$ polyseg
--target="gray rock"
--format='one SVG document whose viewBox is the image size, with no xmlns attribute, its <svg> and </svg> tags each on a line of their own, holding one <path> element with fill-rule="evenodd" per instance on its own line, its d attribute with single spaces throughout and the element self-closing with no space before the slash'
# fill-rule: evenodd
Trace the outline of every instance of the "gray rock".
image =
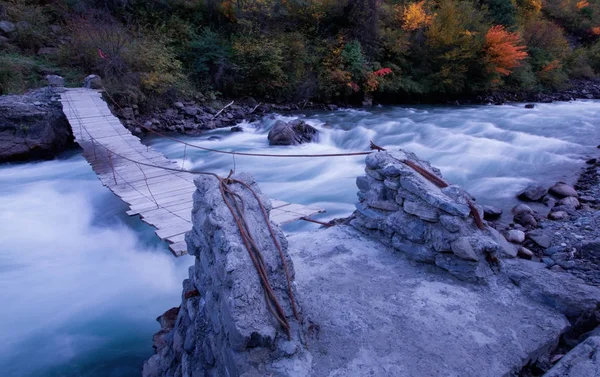
<svg viewBox="0 0 600 377">
<path fill-rule="evenodd" d="M 556 264 L 555 263 L 554 260 L 550 258 L 545 257 L 540 260 L 549 267 L 551 267 Z"/>
<path fill-rule="evenodd" d="M 84 80 L 84 86 L 85 88 L 98 90 L 99 89 L 103 89 L 103 85 L 102 80 L 98 75 L 88 75 Z"/>
<path fill-rule="evenodd" d="M 552 241 L 552 237 L 543 230 L 541 229 L 537 229 L 527 233 L 527 238 L 531 239 L 534 242 L 538 245 L 543 248 L 549 248 L 551 245 Z"/>
<path fill-rule="evenodd" d="M 530 250 L 529 249 L 522 246 L 518 248 L 518 256 L 522 258 L 529 259 L 531 259 L 534 255 L 534 253 Z"/>
<path fill-rule="evenodd" d="M 16 32 L 17 29 L 14 23 L 7 21 L 0 21 L 0 32 L 8 36 L 9 36 L 15 32 Z"/>
<path fill-rule="evenodd" d="M 548 192 L 548 190 L 538 185 L 533 184 L 528 186 L 517 194 L 517 197 L 522 200 L 529 201 L 538 201 L 542 199 Z"/>
<path fill-rule="evenodd" d="M 555 198 L 549 195 L 546 195 L 542 200 L 542 201 L 547 207 L 552 208 L 556 205 L 557 201 Z"/>
<path fill-rule="evenodd" d="M 295 120 L 288 123 L 278 120 L 268 134 L 269 145 L 296 145 L 304 143 L 314 142 L 318 140 L 318 130 L 311 126 L 300 120 Z"/>
<path fill-rule="evenodd" d="M 466 237 L 460 237 L 455 241 L 451 243 L 451 248 L 453 253 L 460 258 L 467 260 L 475 261 L 475 262 L 479 261 L 479 257 L 471 245 L 469 239 Z"/>
<path fill-rule="evenodd" d="M 507 233 L 506 238 L 509 242 L 514 243 L 520 244 L 524 242 L 525 240 L 525 234 L 522 230 L 516 230 L 512 229 L 514 230 L 509 230 Z"/>
<path fill-rule="evenodd" d="M 74 139 L 70 125 L 62 111 L 60 103 L 52 101 L 50 93 L 45 90 L 41 90 L 22 96 L 0 96 L 0 163 L 10 161 L 19 161 L 54 158 L 57 154 L 66 150 L 74 145 Z M 42 102 L 43 106 L 36 105 L 35 102 Z"/>
<path fill-rule="evenodd" d="M 559 182 L 552 186 L 549 190 L 550 193 L 557 196 L 561 198 L 566 197 L 575 197 L 579 196 L 575 189 L 571 186 L 563 182 Z"/>
<path fill-rule="evenodd" d="M 439 219 L 440 222 L 445 229 L 452 233 L 455 233 L 460 231 L 463 227 L 463 222 L 459 219 L 453 216 L 445 215 L 441 215 Z"/>
<path fill-rule="evenodd" d="M 404 211 L 408 213 L 416 216 L 423 220 L 430 222 L 437 222 L 439 218 L 439 212 L 433 207 L 422 202 L 416 202 L 405 200 L 403 206 Z"/>
<path fill-rule="evenodd" d="M 563 211 L 553 211 L 549 213 L 548 218 L 552 220 L 560 221 L 565 220 L 569 220 L 570 218 L 569 214 L 567 212 Z"/>
<path fill-rule="evenodd" d="M 542 377 L 596 377 L 600 376 L 600 336 L 591 336 L 585 340 L 570 351 L 551 369 Z"/>
<path fill-rule="evenodd" d="M 60 76 L 56 75 L 48 75 L 47 74 L 46 79 L 48 83 L 48 86 L 53 87 L 61 88 L 64 87 L 64 78 Z"/>
<path fill-rule="evenodd" d="M 512 212 L 514 216 L 521 214 L 529 214 L 533 215 L 534 213 L 533 209 L 527 205 L 523 204 L 519 204 L 512 208 Z"/>
<path fill-rule="evenodd" d="M 543 254 L 547 256 L 551 256 L 556 253 L 565 251 L 564 250 L 564 247 L 560 246 L 553 246 L 548 248 L 543 251 Z"/>
<path fill-rule="evenodd" d="M 515 246 L 507 241 L 497 230 L 491 227 L 487 227 L 486 229 L 492 240 L 496 242 L 500 248 L 501 253 L 502 253 L 506 256 L 513 258 L 517 256 L 517 250 Z"/>
<path fill-rule="evenodd" d="M 483 216 L 485 220 L 495 220 L 501 217 L 503 211 L 500 207 L 485 205 L 482 206 L 483 210 Z"/>
<path fill-rule="evenodd" d="M 430 182 L 423 178 L 414 176 L 410 177 L 401 177 L 400 182 L 401 186 L 409 192 L 419 197 L 432 206 L 440 209 L 448 214 L 455 215 L 465 218 L 469 216 L 470 212 L 470 208 L 465 204 L 458 203 L 442 193 L 441 190 Z"/>
<path fill-rule="evenodd" d="M 396 211 L 400 210 L 400 206 L 394 202 L 379 200 L 367 200 L 366 202 L 369 207 L 374 208 L 379 210 L 390 211 Z"/>
<path fill-rule="evenodd" d="M 173 106 L 178 109 L 183 110 L 185 106 L 182 102 L 175 102 L 174 101 Z"/>
<path fill-rule="evenodd" d="M 581 205 L 577 198 L 573 197 L 574 196 L 569 196 L 559 200 L 557 204 L 560 206 L 564 206 L 576 209 L 581 207 Z"/>
<path fill-rule="evenodd" d="M 515 223 L 522 225 L 526 227 L 535 227 L 538 225 L 537 221 L 534 216 L 528 213 L 526 213 L 522 212 L 514 216 L 513 219 Z"/>
<path fill-rule="evenodd" d="M 592 196 L 586 195 L 579 196 L 579 202 L 590 203 L 596 203 L 597 201 L 597 199 Z"/>
<path fill-rule="evenodd" d="M 193 117 L 197 115 L 199 111 L 199 108 L 195 106 L 188 106 L 183 109 L 184 113 L 188 115 L 189 116 Z"/>
</svg>

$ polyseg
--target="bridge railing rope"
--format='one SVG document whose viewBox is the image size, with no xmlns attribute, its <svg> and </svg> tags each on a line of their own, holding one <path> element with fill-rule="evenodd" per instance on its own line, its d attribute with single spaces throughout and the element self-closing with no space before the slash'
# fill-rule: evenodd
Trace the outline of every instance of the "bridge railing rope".
<svg viewBox="0 0 600 377">
<path fill-rule="evenodd" d="M 271 225 L 266 209 L 257 193 L 247 183 L 231 178 L 233 170 L 228 177 L 224 178 L 214 173 L 194 170 L 183 170 L 191 174 L 212 176 L 218 180 L 220 192 L 225 203 L 232 215 L 244 243 L 261 281 L 268 309 L 284 330 L 287 336 L 291 339 L 291 327 L 284 311 L 274 292 L 267 274 L 267 269 L 261 252 L 253 238 L 245 219 L 244 212 L 245 205 L 241 196 L 231 189 L 234 184 L 250 192 L 258 204 L 274 245 L 278 251 L 287 284 L 287 292 L 294 316 L 298 322 L 301 322 L 292 288 L 287 264 L 280 244 Z M 113 155 L 135 164 L 177 172 L 182 172 L 183 169 L 170 168 L 134 160 L 114 151 L 93 136 L 85 126 L 77 110 L 73 108 L 71 101 L 67 101 L 71 111 L 79 123 L 80 129 L 85 130 L 91 141 L 108 151 L 109 156 Z M 124 180 L 128 184 L 135 189 L 133 185 Z M 110 164 L 114 174 L 114 166 Z"/>
</svg>

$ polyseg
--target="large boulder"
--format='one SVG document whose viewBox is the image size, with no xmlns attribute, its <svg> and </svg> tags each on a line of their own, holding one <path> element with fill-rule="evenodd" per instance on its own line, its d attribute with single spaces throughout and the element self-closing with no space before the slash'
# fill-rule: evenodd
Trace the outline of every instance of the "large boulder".
<svg viewBox="0 0 600 377">
<path fill-rule="evenodd" d="M 318 140 L 318 130 L 315 128 L 300 120 L 295 120 L 287 123 L 279 120 L 275 124 L 268 135 L 269 145 L 295 145 L 312 142 Z"/>
<path fill-rule="evenodd" d="M 59 153 L 72 146 L 74 140 L 71 128 L 63 112 L 60 103 L 52 98 L 51 91 L 44 89 L 21 96 L 14 95 L 8 96 L 0 96 L 0 162 L 33 160 L 38 159 L 52 159 Z"/>
</svg>

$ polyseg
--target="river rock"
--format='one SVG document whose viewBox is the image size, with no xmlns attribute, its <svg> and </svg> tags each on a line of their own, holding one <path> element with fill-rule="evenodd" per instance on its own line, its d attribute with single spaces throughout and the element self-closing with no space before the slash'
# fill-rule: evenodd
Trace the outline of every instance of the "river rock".
<svg viewBox="0 0 600 377">
<path fill-rule="evenodd" d="M 518 248 L 518 256 L 522 258 L 529 259 L 531 259 L 534 255 L 534 253 L 530 250 L 529 249 L 522 246 Z"/>
<path fill-rule="evenodd" d="M 71 128 L 63 112 L 60 103 L 54 100 L 51 92 L 44 89 L 21 96 L 0 96 L 0 162 L 15 161 L 23 161 L 39 159 L 52 159 L 58 154 L 74 145 L 74 139 Z"/>
<path fill-rule="evenodd" d="M 574 196 L 569 196 L 559 200 L 557 204 L 560 206 L 564 206 L 576 209 L 577 208 L 581 207 L 581 205 L 577 198 L 573 197 Z"/>
<path fill-rule="evenodd" d="M 543 248 L 546 249 L 550 247 L 552 242 L 552 237 L 546 232 L 542 229 L 537 229 L 527 233 L 526 236 L 538 245 Z"/>
<path fill-rule="evenodd" d="M 533 109 L 535 108 L 535 104 L 526 104 L 524 107 L 527 109 Z"/>
<path fill-rule="evenodd" d="M 537 221 L 534 216 L 528 213 L 522 212 L 520 213 L 519 213 L 513 217 L 513 221 L 518 224 L 522 225 L 526 227 L 535 227 L 538 225 Z"/>
<path fill-rule="evenodd" d="M 243 132 L 243 128 L 240 126 L 235 126 L 230 129 L 231 132 Z"/>
<path fill-rule="evenodd" d="M 547 194 L 548 190 L 538 185 L 533 184 L 528 186 L 517 194 L 517 197 L 522 200 L 529 201 L 539 201 Z"/>
<path fill-rule="evenodd" d="M 568 197 L 577 197 L 578 195 L 577 191 L 571 186 L 563 182 L 559 182 L 552 186 L 549 190 L 550 193 L 557 196 L 561 198 Z"/>
<path fill-rule="evenodd" d="M 501 217 L 503 210 L 499 207 L 487 205 L 483 205 L 482 207 L 483 211 L 483 215 L 485 220 L 495 220 Z"/>
<path fill-rule="evenodd" d="M 542 200 L 542 204 L 543 202 L 548 208 L 552 208 L 556 205 L 557 201 L 555 198 L 550 195 L 546 195 Z"/>
<path fill-rule="evenodd" d="M 318 131 L 317 129 L 298 119 L 288 123 L 278 120 L 268 134 L 269 145 L 296 145 L 304 143 L 315 142 L 318 138 Z"/>
<path fill-rule="evenodd" d="M 568 220 L 570 217 L 568 213 L 564 211 L 553 211 L 549 213 L 548 218 L 552 220 L 560 221 L 564 220 Z"/>
<path fill-rule="evenodd" d="M 520 244 L 524 242 L 525 238 L 525 233 L 523 232 L 524 231 L 512 229 L 514 230 L 509 230 L 507 233 L 506 238 L 509 242 L 514 243 Z"/>
<path fill-rule="evenodd" d="M 84 80 L 84 87 L 90 89 L 94 89 L 96 90 L 103 89 L 103 85 L 102 80 L 99 75 L 88 75 Z"/>
<path fill-rule="evenodd" d="M 534 212 L 532 208 L 525 204 L 518 204 L 518 205 L 512 208 L 512 211 L 513 215 L 526 214 L 534 215 Z"/>
</svg>

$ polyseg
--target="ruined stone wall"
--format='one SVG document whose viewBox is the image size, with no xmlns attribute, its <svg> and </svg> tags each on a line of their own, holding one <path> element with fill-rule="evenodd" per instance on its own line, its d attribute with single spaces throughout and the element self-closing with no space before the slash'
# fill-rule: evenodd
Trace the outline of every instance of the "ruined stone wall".
<svg viewBox="0 0 600 377">
<path fill-rule="evenodd" d="M 169 324 L 161 318 L 162 331 L 155 336 L 156 353 L 144 366 L 144 376 L 267 376 L 307 376 L 310 369 L 310 356 L 301 342 L 301 329 L 292 312 L 280 255 L 274 244 L 257 202 L 250 192 L 237 183 L 230 186 L 243 200 L 245 207 L 245 217 L 252 235 L 263 255 L 272 287 L 287 316 L 292 328 L 290 340 L 269 311 L 260 279 L 241 237 L 235 222 L 220 193 L 217 179 L 210 176 L 200 176 L 195 181 L 197 189 L 194 195 L 194 206 L 192 214 L 193 228 L 186 236 L 189 253 L 194 256 L 194 264 L 189 271 L 189 279 L 185 280 L 181 305 L 178 312 L 171 310 L 170 315 L 177 313 L 176 319 Z M 283 250 L 292 282 L 294 278 L 293 264 L 287 252 L 287 241 L 280 228 L 272 224 Z M 269 199 L 262 195 L 253 179 L 246 174 L 235 177 L 250 185 L 259 195 L 269 212 L 271 206 Z"/>
<path fill-rule="evenodd" d="M 441 179 L 443 178 L 439 170 L 408 152 L 400 150 L 373 153 L 366 158 L 366 175 L 357 178 L 359 202 L 356 206 L 355 218 L 350 222 L 352 226 L 403 253 L 416 261 L 435 264 L 461 279 L 482 282 L 492 273 L 490 263 L 495 264 L 499 258 L 516 256 L 516 250 L 494 229 L 487 226 L 482 231 L 476 226 L 467 199 L 473 199 L 464 189 L 456 185 L 441 188 L 424 177 L 422 173 L 409 166 L 410 162 L 417 165 Z M 478 213 L 483 214 L 482 208 L 478 208 Z"/>
</svg>

